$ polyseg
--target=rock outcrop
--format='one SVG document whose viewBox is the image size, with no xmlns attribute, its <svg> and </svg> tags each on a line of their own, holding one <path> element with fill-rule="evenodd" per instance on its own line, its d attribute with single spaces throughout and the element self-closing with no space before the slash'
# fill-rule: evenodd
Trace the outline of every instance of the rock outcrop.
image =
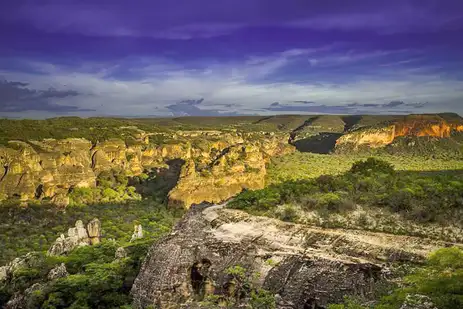
<svg viewBox="0 0 463 309">
<path fill-rule="evenodd" d="M 38 259 L 36 253 L 30 252 L 23 256 L 16 258 L 8 264 L 4 266 L 0 267 L 0 284 L 11 279 L 14 276 L 15 272 L 16 272 L 24 268 L 28 268 L 36 266 Z"/>
<path fill-rule="evenodd" d="M 404 304 L 399 308 L 402 309 L 437 309 L 437 308 L 429 297 L 422 295 L 412 294 L 408 294 L 406 297 Z"/>
<path fill-rule="evenodd" d="M 423 115 L 412 115 L 403 117 L 403 119 L 393 121 L 371 127 L 365 127 L 346 134 L 339 138 L 336 144 L 337 148 L 347 147 L 356 149 L 363 146 L 374 148 L 384 147 L 392 143 L 399 137 L 423 137 L 446 138 L 450 137 L 455 132 L 463 132 L 463 122 L 457 121 L 448 121 L 439 116 Z"/>
<path fill-rule="evenodd" d="M 115 259 L 118 260 L 123 259 L 127 257 L 127 252 L 123 247 L 119 247 L 119 249 L 118 247 L 115 253 Z"/>
<path fill-rule="evenodd" d="M 203 202 L 215 203 L 219 203 L 230 198 L 239 193 L 244 189 L 263 189 L 265 182 L 266 168 L 266 164 L 271 156 L 283 154 L 293 151 L 292 146 L 276 138 L 245 144 L 234 145 L 224 149 L 212 162 L 207 165 L 199 168 L 193 159 L 188 160 L 182 168 L 177 186 L 169 193 L 169 205 L 180 205 L 184 207 L 189 207 L 194 204 L 199 204 Z"/>
<path fill-rule="evenodd" d="M 264 160 L 268 157 L 280 153 L 288 140 L 287 136 L 259 133 L 234 133 L 217 131 L 182 131 L 161 137 L 167 141 L 158 143 L 150 142 L 150 136 L 146 135 L 128 142 L 121 139 L 110 139 L 93 144 L 88 140 L 81 138 L 70 138 L 61 140 L 47 139 L 40 141 L 10 141 L 6 147 L 0 147 L 0 200 L 14 198 L 24 202 L 34 200 L 49 199 L 54 204 L 64 207 L 70 203 L 68 193 L 74 188 L 95 186 L 98 175 L 103 172 L 111 170 L 122 170 L 129 176 L 135 176 L 149 170 L 166 167 L 170 160 L 181 160 L 194 163 L 196 171 L 195 182 L 201 177 L 201 182 L 208 186 L 213 196 L 216 184 L 224 181 L 223 175 L 228 167 L 222 163 L 240 152 L 237 150 L 243 147 L 247 150 L 241 152 L 246 158 L 233 158 L 241 161 L 232 167 L 237 171 L 246 166 L 262 169 L 262 164 L 258 165 L 251 160 Z M 260 171 L 254 175 L 258 178 L 254 183 L 249 183 L 249 177 L 240 177 L 235 180 L 230 179 L 232 187 L 259 187 L 263 179 Z M 212 180 L 205 171 L 214 168 L 216 180 Z M 180 183 L 177 191 L 182 192 L 184 186 Z M 173 192 L 173 199 L 177 199 L 177 193 Z M 183 181 L 189 183 L 193 179 L 187 179 Z M 213 197 L 204 200 L 217 200 Z M 152 136 L 153 141 L 158 137 Z M 238 189 L 232 191 L 236 193 Z M 247 164 L 246 159 L 250 160 Z"/>
<path fill-rule="evenodd" d="M 130 243 L 131 242 L 136 241 L 136 240 L 144 238 L 143 237 L 143 229 L 141 224 L 139 224 L 134 226 L 134 231 L 131 237 Z"/>
<path fill-rule="evenodd" d="M 53 280 L 65 277 L 69 275 L 69 274 L 64 263 L 61 263 L 61 264 L 50 270 L 50 271 L 47 276 L 48 280 Z"/>
<path fill-rule="evenodd" d="M 53 244 L 48 251 L 48 255 L 53 256 L 60 255 L 68 253 L 77 247 L 97 244 L 100 243 L 101 235 L 101 224 L 99 220 L 95 218 L 87 224 L 86 228 L 81 220 L 76 221 L 75 227 L 69 229 L 66 238 L 63 233 Z"/>
<path fill-rule="evenodd" d="M 231 267 L 240 266 L 247 270 L 247 275 L 260 274 L 253 279 L 255 285 L 265 288 L 277 296 L 278 308 L 324 308 L 327 304 L 341 302 L 344 296 L 357 296 L 367 301 L 373 299 L 375 286 L 387 280 L 396 262 L 422 262 L 430 252 L 445 245 L 445 243 L 421 238 L 356 231 L 321 229 L 308 226 L 282 222 L 274 219 L 252 216 L 246 213 L 217 206 L 208 207 L 196 206 L 178 224 L 171 235 L 158 242 L 150 249 L 132 289 L 135 308 L 146 308 L 150 306 L 163 309 L 176 308 L 195 308 L 194 303 L 210 294 L 225 295 L 230 293 L 231 279 L 226 270 Z"/>
</svg>

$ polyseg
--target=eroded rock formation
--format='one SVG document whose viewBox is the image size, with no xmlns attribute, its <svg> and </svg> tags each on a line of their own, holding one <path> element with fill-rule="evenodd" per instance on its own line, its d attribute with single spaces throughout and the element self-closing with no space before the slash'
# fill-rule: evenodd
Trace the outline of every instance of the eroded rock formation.
<svg viewBox="0 0 463 309">
<path fill-rule="evenodd" d="M 362 128 L 344 135 L 338 139 L 336 147 L 349 147 L 358 148 L 362 146 L 367 146 L 373 148 L 383 147 L 392 143 L 397 137 L 423 137 L 446 138 L 450 137 L 455 132 L 463 132 L 463 123 L 456 121 L 448 121 L 439 116 L 423 115 L 413 115 L 407 116 L 400 120 L 393 121 L 392 123 L 386 123 L 372 127 L 368 127 Z"/>
<path fill-rule="evenodd" d="M 252 216 L 241 211 L 226 209 L 221 206 L 208 207 L 195 206 L 176 227 L 172 234 L 151 247 L 132 289 L 135 308 L 180 308 L 184 305 L 194 309 L 194 303 L 210 294 L 225 295 L 230 294 L 231 278 L 226 274 L 229 267 L 240 266 L 246 269 L 249 276 L 258 272 L 259 276 L 253 279 L 255 285 L 266 289 L 277 295 L 278 308 L 324 308 L 327 304 L 341 302 L 344 296 L 356 296 L 366 300 L 372 300 L 375 286 L 388 279 L 390 268 L 397 262 L 422 262 L 429 252 L 445 245 L 446 243 L 413 237 L 355 231 L 322 229 L 279 221 L 274 219 Z"/>
<path fill-rule="evenodd" d="M 48 251 L 48 254 L 52 256 L 56 255 L 60 255 L 68 253 L 77 247 L 90 245 L 94 245 L 100 243 L 101 235 L 101 224 L 99 220 L 95 218 L 87 224 L 86 228 L 81 220 L 76 221 L 75 227 L 69 229 L 66 238 L 63 233 L 53 244 Z"/>
<path fill-rule="evenodd" d="M 165 168 L 168 161 L 178 160 L 187 161 L 179 186 L 172 194 L 173 200 L 180 200 L 182 204 L 206 201 L 217 201 L 218 191 L 223 189 L 228 182 L 233 189 L 220 196 L 226 199 L 245 187 L 261 188 L 265 172 L 265 163 L 268 157 L 289 150 L 290 146 L 286 145 L 287 137 L 261 133 L 241 133 L 198 131 L 190 132 L 184 131 L 171 134 L 167 142 L 156 144 L 150 143 L 150 137 L 145 135 L 128 143 L 118 139 L 111 139 L 93 144 L 86 139 L 72 138 L 61 140 L 47 139 L 40 141 L 10 141 L 6 147 L 0 147 L 0 199 L 15 198 L 25 202 L 29 200 L 48 198 L 55 204 L 63 207 L 69 204 L 68 193 L 74 188 L 95 186 L 97 177 L 102 172 L 114 169 L 122 170 L 129 176 L 135 176 L 152 169 Z M 200 193 L 189 201 L 183 201 L 177 197 L 185 191 L 185 185 L 199 183 L 201 188 L 210 193 Z M 237 179 L 233 179 L 232 173 L 236 173 Z M 208 177 L 212 174 L 215 179 Z"/>
<path fill-rule="evenodd" d="M 61 264 L 50 270 L 50 271 L 47 276 L 48 280 L 53 280 L 65 277 L 69 275 L 69 274 L 64 263 L 61 263 Z"/>
<path fill-rule="evenodd" d="M 180 177 L 177 185 L 169 194 L 169 201 L 171 205 L 180 205 L 186 207 L 204 202 L 219 203 L 230 198 L 239 193 L 244 189 L 261 189 L 264 187 L 266 171 L 266 164 L 271 156 L 282 154 L 293 151 L 292 147 L 276 138 L 272 138 L 263 141 L 246 144 L 239 144 L 226 148 L 209 164 L 203 167 L 198 167 L 193 159 L 188 160 L 181 170 Z"/>
<path fill-rule="evenodd" d="M 131 239 L 130 241 L 132 242 L 143 238 L 143 229 L 141 224 L 139 224 L 134 226 L 134 231 L 131 237 Z"/>
</svg>

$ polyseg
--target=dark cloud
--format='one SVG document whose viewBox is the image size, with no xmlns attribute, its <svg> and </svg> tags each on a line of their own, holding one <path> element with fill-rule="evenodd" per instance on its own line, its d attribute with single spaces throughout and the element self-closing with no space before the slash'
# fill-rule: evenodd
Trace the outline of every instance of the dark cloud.
<svg viewBox="0 0 463 309">
<path fill-rule="evenodd" d="M 384 112 L 397 113 L 409 113 L 409 111 L 398 110 L 394 110 L 394 108 L 404 106 L 412 106 L 423 107 L 417 103 L 407 104 L 401 101 L 392 101 L 386 104 L 369 104 L 371 103 L 361 104 L 356 102 L 344 105 L 288 105 L 278 104 L 273 103 L 263 110 L 278 112 L 296 112 L 311 113 L 334 114 L 376 114 Z"/>
<path fill-rule="evenodd" d="M 297 100 L 298 101 L 293 101 L 293 103 L 304 104 L 314 104 L 317 102 L 311 101 Z"/>
<path fill-rule="evenodd" d="M 194 105 L 198 105 L 202 103 L 203 103 L 204 99 L 205 98 L 202 98 L 197 100 L 191 99 L 183 100 L 179 102 L 179 104 Z"/>
<path fill-rule="evenodd" d="M 416 108 L 422 108 L 426 106 L 426 103 L 409 103 L 405 105 L 411 107 Z"/>
<path fill-rule="evenodd" d="M 219 110 L 211 109 L 201 109 L 196 106 L 200 104 L 205 100 L 202 98 L 199 100 L 183 100 L 178 103 L 167 106 L 165 107 L 171 111 L 174 116 L 228 116 L 239 115 L 235 112 L 224 112 Z"/>
<path fill-rule="evenodd" d="M 63 91 L 52 88 L 45 90 L 38 90 L 29 88 L 27 83 L 3 80 L 0 80 L 0 112 L 13 112 L 36 111 L 48 111 L 58 113 L 63 113 L 81 111 L 93 111 L 95 110 L 81 109 L 77 106 L 61 105 L 56 104 L 50 101 L 56 99 L 60 99 L 68 97 L 74 97 L 80 95 L 79 92 L 72 90 L 67 90 Z"/>
<path fill-rule="evenodd" d="M 391 102 L 383 104 L 364 104 L 356 103 L 358 102 L 348 104 L 347 107 L 351 107 L 352 108 L 356 107 L 375 108 L 384 108 L 382 109 L 395 108 L 405 106 L 409 107 L 420 108 L 424 107 L 426 105 L 423 103 L 406 103 L 402 101 L 391 101 Z"/>
<path fill-rule="evenodd" d="M 267 108 L 264 109 L 268 111 L 281 112 L 294 112 L 317 113 L 321 113 L 342 114 L 347 114 L 352 112 L 352 109 L 346 106 L 339 106 L 317 105 L 306 106 L 296 105 L 283 105 L 279 104 L 278 106 L 273 106 L 271 105 Z"/>
<path fill-rule="evenodd" d="M 345 105 L 348 107 L 366 107 L 368 108 L 373 107 L 382 107 L 382 105 L 376 104 L 372 104 L 368 103 L 366 104 L 362 104 L 355 102 L 356 103 L 352 103 Z"/>
<path fill-rule="evenodd" d="M 384 104 L 380 105 L 383 107 L 388 108 L 392 107 L 392 108 L 404 105 L 406 104 L 402 101 L 391 101 L 391 102 Z"/>
</svg>

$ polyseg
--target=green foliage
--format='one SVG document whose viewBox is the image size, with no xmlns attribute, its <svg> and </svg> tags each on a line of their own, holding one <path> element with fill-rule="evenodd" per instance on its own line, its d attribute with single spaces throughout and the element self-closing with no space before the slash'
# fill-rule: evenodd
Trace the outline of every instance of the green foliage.
<svg viewBox="0 0 463 309">
<path fill-rule="evenodd" d="M 360 301 L 354 298 L 349 297 L 345 297 L 344 302 L 345 303 L 339 304 L 332 304 L 328 305 L 327 309 L 370 309 L 368 308 L 374 309 L 371 307 L 369 307 L 362 305 Z"/>
<path fill-rule="evenodd" d="M 297 220 L 298 216 L 297 210 L 294 206 L 290 205 L 285 205 L 279 214 L 279 219 L 283 221 L 290 222 L 294 222 Z"/>
<path fill-rule="evenodd" d="M 131 299 L 129 293 L 133 282 L 139 271 L 142 261 L 153 241 L 153 236 L 141 240 L 133 243 L 106 241 L 98 245 L 81 247 L 74 250 L 66 256 L 54 257 L 48 257 L 43 254 L 38 253 L 32 258 L 28 258 L 28 266 L 17 270 L 8 285 L 0 286 L 0 306 L 18 291 L 23 291 L 34 284 L 43 282 L 52 268 L 63 262 L 70 275 L 50 282 L 39 287 L 28 300 L 28 308 L 53 308 L 57 309 L 72 308 L 130 308 Z M 121 246 L 126 250 L 128 257 L 120 260 L 115 259 L 115 250 Z"/>
<path fill-rule="evenodd" d="M 426 296 L 430 298 L 435 306 L 440 309 L 446 309 L 463 308 L 463 252 L 462 248 L 453 247 L 439 249 L 430 255 L 425 266 L 416 269 L 412 274 L 408 275 L 404 278 L 405 285 L 397 289 L 385 296 L 381 298 L 377 304 L 370 306 L 365 306 L 355 299 L 346 298 L 343 304 L 335 304 L 328 306 L 328 309 L 399 309 L 406 300 L 407 296 L 420 295 Z"/>
<path fill-rule="evenodd" d="M 406 281 L 410 286 L 408 289 L 411 293 L 422 294 L 430 297 L 438 308 L 446 309 L 463 308 L 463 250 L 457 247 L 440 249 L 435 252 L 429 257 L 427 265 L 423 268 L 419 269 L 415 274 L 406 277 Z"/>
<path fill-rule="evenodd" d="M 145 239 L 154 239 L 169 232 L 172 226 L 183 213 L 178 209 L 170 209 L 166 206 L 150 200 L 130 201 L 126 203 L 85 205 L 79 206 L 69 206 L 63 211 L 52 205 L 32 205 L 26 208 L 13 205 L 0 207 L 0 215 L 3 219 L 0 228 L 0 265 L 5 264 L 14 258 L 32 251 L 46 251 L 61 233 L 66 233 L 67 229 L 73 226 L 78 219 L 86 223 L 96 217 L 102 222 L 102 234 L 105 239 L 115 239 L 121 242 L 129 242 L 135 222 L 143 225 Z"/>
<path fill-rule="evenodd" d="M 267 170 L 266 180 L 267 184 L 277 184 L 289 181 L 296 181 L 316 178 L 322 175 L 338 175 L 343 174 L 349 171 L 354 163 L 360 160 L 367 160 L 371 155 L 361 153 L 349 154 L 334 154 L 328 155 L 309 153 L 296 152 L 286 155 L 272 158 Z M 437 171 L 441 172 L 463 170 L 463 160 L 459 159 L 445 158 L 431 158 L 423 156 L 415 156 L 399 155 L 395 156 L 386 154 L 375 155 L 375 158 L 383 160 L 393 165 L 396 171 L 428 171 Z"/>
<path fill-rule="evenodd" d="M 263 215 L 279 218 L 285 221 L 297 222 L 301 217 L 296 210 L 301 209 L 305 211 L 317 211 L 322 217 L 335 213 L 344 213 L 353 211 L 359 205 L 365 208 L 383 208 L 391 213 L 398 213 L 406 220 L 412 220 L 418 223 L 432 222 L 447 225 L 451 223 L 458 226 L 463 226 L 463 221 L 460 214 L 463 210 L 463 178 L 460 173 L 430 173 L 418 173 L 394 171 L 390 163 L 376 159 L 369 159 L 356 162 L 348 172 L 338 175 L 322 175 L 315 179 L 291 181 L 271 185 L 262 190 L 243 192 L 227 205 L 232 208 L 245 210 L 253 214 Z"/>
<path fill-rule="evenodd" d="M 135 187 L 129 185 L 128 176 L 121 170 L 114 169 L 109 171 L 104 171 L 99 174 L 97 178 L 97 187 L 91 188 L 73 188 L 69 195 L 71 205 L 79 205 L 77 206 L 115 202 L 124 202 L 128 200 L 141 200 L 141 195 L 137 192 Z"/>
<path fill-rule="evenodd" d="M 359 174 L 369 176 L 380 173 L 387 174 L 393 174 L 394 170 L 393 165 L 388 162 L 374 158 L 368 158 L 367 160 L 354 163 L 350 171 L 353 174 Z"/>
<path fill-rule="evenodd" d="M 271 292 L 255 286 L 249 278 L 249 275 L 247 269 L 241 266 L 237 265 L 226 269 L 225 272 L 229 277 L 230 282 L 232 282 L 234 287 L 232 291 L 227 291 L 231 294 L 225 297 L 218 295 L 208 295 L 205 300 L 200 303 L 203 307 L 212 309 L 219 308 L 236 308 L 239 306 L 240 308 L 259 309 L 275 309 L 276 307 L 275 296 Z"/>
</svg>

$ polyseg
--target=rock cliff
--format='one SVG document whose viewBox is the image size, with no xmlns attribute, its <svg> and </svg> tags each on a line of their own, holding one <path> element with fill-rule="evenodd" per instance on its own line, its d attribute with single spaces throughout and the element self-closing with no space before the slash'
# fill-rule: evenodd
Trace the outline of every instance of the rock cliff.
<svg viewBox="0 0 463 309">
<path fill-rule="evenodd" d="M 344 135 L 337 140 L 336 147 L 341 148 L 345 147 L 357 149 L 363 146 L 367 146 L 373 148 L 378 148 L 386 146 L 392 143 L 399 137 L 422 137 L 449 138 L 454 133 L 463 132 L 463 120 L 458 120 L 449 121 L 437 115 L 410 115 L 397 120 L 373 126 L 361 128 Z"/>
<path fill-rule="evenodd" d="M 277 296 L 277 308 L 324 308 L 327 304 L 339 302 L 347 295 L 357 296 L 365 300 L 373 300 L 375 287 L 386 281 L 396 263 L 410 262 L 419 263 L 425 259 L 429 252 L 447 244 L 420 238 L 358 231 L 322 229 L 297 224 L 287 223 L 272 219 L 252 216 L 241 211 L 226 209 L 221 206 L 206 207 L 202 205 L 194 207 L 176 227 L 172 234 L 152 246 L 144 262 L 132 289 L 135 308 L 196 308 L 196 302 L 211 294 L 226 295 L 230 293 L 231 280 L 226 271 L 229 267 L 240 266 L 247 270 L 248 275 L 260 274 L 253 279 L 255 285 L 265 288 Z"/>
<path fill-rule="evenodd" d="M 66 206 L 69 202 L 68 193 L 74 188 L 96 186 L 96 179 L 100 173 L 114 169 L 123 170 L 126 174 L 135 176 L 154 168 L 165 167 L 169 160 L 181 159 L 187 162 L 178 187 L 172 194 L 173 199 L 184 204 L 206 201 L 218 201 L 218 198 L 227 198 L 245 188 L 260 188 L 263 184 L 263 177 L 267 158 L 291 149 L 286 144 L 287 137 L 259 134 L 199 131 L 170 133 L 165 142 L 156 143 L 156 136 L 152 137 L 153 143 L 146 133 L 138 139 L 134 139 L 129 143 L 119 139 L 111 139 L 94 143 L 82 138 L 72 138 L 60 140 L 48 139 L 40 141 L 9 141 L 6 147 L 0 147 L 0 200 L 14 198 L 24 202 L 32 200 L 50 199 L 55 205 Z M 192 183 L 198 184 L 204 192 L 199 192 L 196 197 L 184 202 L 179 196 Z M 217 183 L 222 183 L 222 189 L 228 182 L 233 189 L 218 196 Z M 236 179 L 232 174 L 237 171 Z M 231 164 L 231 159 L 238 162 Z M 189 178 L 189 173 L 195 176 Z"/>
<path fill-rule="evenodd" d="M 262 189 L 264 186 L 266 171 L 266 164 L 271 156 L 287 153 L 293 150 L 290 146 L 282 142 L 276 138 L 269 139 L 245 144 L 243 143 L 231 146 L 226 148 L 213 159 L 209 164 L 198 167 L 194 159 L 188 160 L 181 170 L 180 177 L 177 185 L 169 194 L 169 201 L 171 205 L 181 205 L 186 207 L 204 202 L 217 203 L 228 199 L 239 193 L 244 189 Z"/>
</svg>

